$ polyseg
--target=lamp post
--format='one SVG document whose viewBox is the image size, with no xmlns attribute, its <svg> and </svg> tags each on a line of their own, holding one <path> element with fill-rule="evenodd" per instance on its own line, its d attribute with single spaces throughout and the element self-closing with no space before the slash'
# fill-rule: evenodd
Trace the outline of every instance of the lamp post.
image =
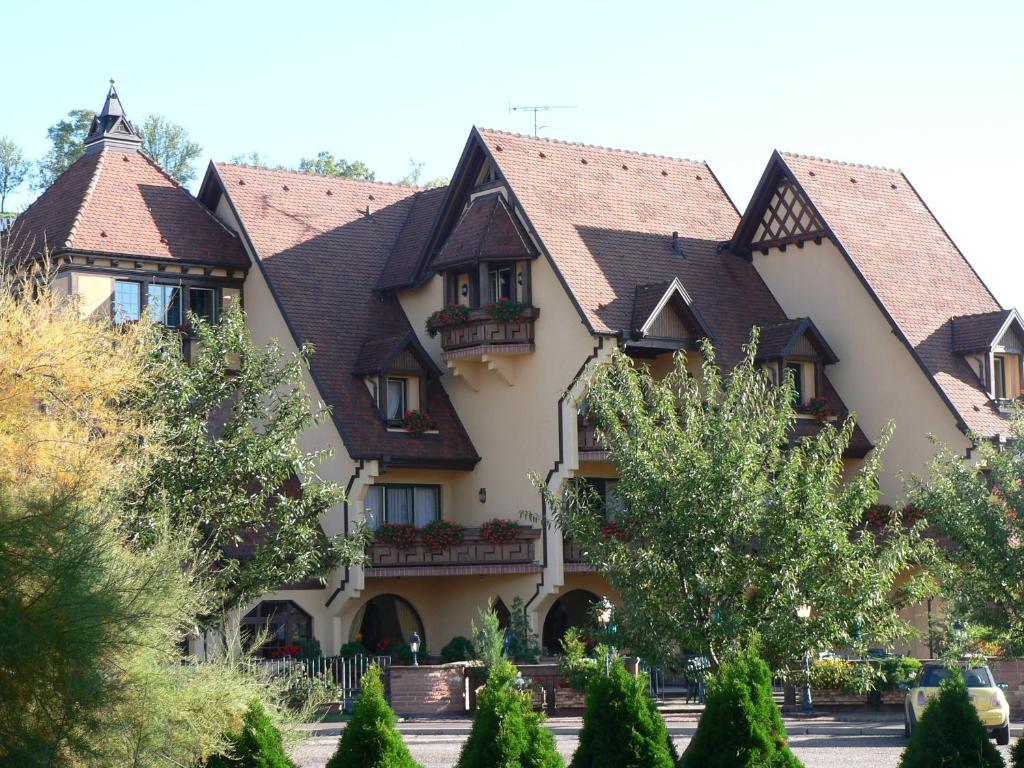
<svg viewBox="0 0 1024 768">
<path fill-rule="evenodd" d="M 813 710 L 813 704 L 809 679 L 810 673 L 810 648 L 808 647 L 805 652 L 805 678 L 803 690 L 803 700 L 801 706 L 801 710 L 805 713 L 811 713 Z M 803 603 L 797 606 L 796 611 L 797 617 L 806 624 L 809 621 L 811 613 L 811 605 Z"/>
<path fill-rule="evenodd" d="M 417 632 L 414 631 L 411 636 L 409 642 L 410 651 L 413 653 L 413 666 L 418 666 L 418 654 L 420 647 L 420 638 Z"/>
<path fill-rule="evenodd" d="M 595 613 L 596 619 L 604 634 L 614 633 L 614 626 L 613 621 L 614 611 L 614 607 L 610 600 L 604 595 L 601 600 L 596 604 Z M 606 656 L 606 675 L 610 674 L 610 660 L 614 647 L 609 643 L 607 647 Z"/>
</svg>

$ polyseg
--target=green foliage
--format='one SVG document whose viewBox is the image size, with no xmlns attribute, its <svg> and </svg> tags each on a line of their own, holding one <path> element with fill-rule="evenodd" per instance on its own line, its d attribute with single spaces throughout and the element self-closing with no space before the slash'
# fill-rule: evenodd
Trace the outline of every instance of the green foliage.
<svg viewBox="0 0 1024 768">
<path fill-rule="evenodd" d="M 879 688 L 884 679 L 879 669 L 870 662 L 856 663 L 840 659 L 820 659 L 813 662 L 810 669 L 810 683 L 813 689 L 839 689 L 852 693 L 865 693 Z"/>
<path fill-rule="evenodd" d="M 895 688 L 902 684 L 910 684 L 921 670 L 922 663 L 913 657 L 895 656 L 883 659 L 879 663 L 879 668 L 882 678 L 887 686 Z"/>
<path fill-rule="evenodd" d="M 537 663 L 541 652 L 539 637 L 533 630 L 527 618 L 525 606 L 522 599 L 518 596 L 513 599 L 510 609 L 510 617 L 508 655 L 511 659 L 521 663 Z"/>
<path fill-rule="evenodd" d="M 342 692 L 329 676 L 316 674 L 306 664 L 296 664 L 288 669 L 285 674 L 280 677 L 284 680 L 283 701 L 289 708 L 294 709 L 314 710 L 321 705 L 328 702 L 339 701 L 342 697 Z"/>
<path fill-rule="evenodd" d="M 1011 757 L 1011 768 L 1024 768 L 1024 738 L 1018 738 L 1014 743 L 1010 751 Z"/>
<path fill-rule="evenodd" d="M 600 665 L 598 659 L 589 657 L 586 643 L 582 639 L 582 630 L 577 627 L 570 627 L 566 632 L 561 641 L 562 652 L 558 660 L 559 669 L 572 688 L 578 691 L 587 691 L 592 680 L 599 671 Z"/>
<path fill-rule="evenodd" d="M 441 648 L 441 658 L 444 663 L 450 663 L 460 661 L 467 661 L 475 658 L 475 652 L 473 643 L 470 639 L 463 636 L 456 636 Z"/>
<path fill-rule="evenodd" d="M 296 639 L 296 644 L 301 648 L 297 658 L 304 660 L 315 659 L 322 657 L 322 650 L 319 641 L 315 638 L 300 638 Z"/>
<path fill-rule="evenodd" d="M 360 641 L 351 641 L 342 645 L 339 651 L 339 655 L 345 658 L 352 658 L 361 655 L 372 655 Z"/>
<path fill-rule="evenodd" d="M 89 109 L 75 109 L 67 112 L 67 117 L 48 128 L 47 135 L 52 145 L 50 149 L 38 164 L 37 185 L 41 189 L 49 186 L 84 153 L 83 143 L 88 134 L 95 112 Z"/>
<path fill-rule="evenodd" d="M 172 122 L 164 116 L 152 114 L 146 117 L 139 130 L 145 152 L 173 178 L 181 184 L 186 185 L 196 177 L 194 162 L 201 154 L 201 147 L 191 140 L 187 132 L 183 127 Z"/>
<path fill-rule="evenodd" d="M 406 747 L 396 726 L 397 718 L 386 701 L 381 670 L 377 665 L 371 665 L 362 679 L 362 690 L 350 720 L 344 730 L 336 752 L 328 762 L 326 768 L 419 768 Z"/>
<path fill-rule="evenodd" d="M 933 768 L 938 765 L 952 768 L 1002 768 L 1004 761 L 990 740 L 971 701 L 962 675 L 958 671 L 943 682 L 938 696 L 929 703 L 921 717 L 900 760 L 899 768 Z"/>
<path fill-rule="evenodd" d="M 329 151 L 321 151 L 313 158 L 302 158 L 299 164 L 300 171 L 327 176 L 336 176 L 373 181 L 376 175 L 360 160 L 350 162 L 342 158 L 336 158 Z"/>
<path fill-rule="evenodd" d="M 681 758 L 680 768 L 798 768 L 802 765 L 788 748 L 786 731 L 779 710 L 772 697 L 771 674 L 766 663 L 754 653 L 748 651 L 723 664 L 708 683 L 704 710 L 693 738 Z"/>
<path fill-rule="evenodd" d="M 392 646 L 385 652 L 398 661 L 406 665 L 412 664 L 414 660 L 414 656 L 408 643 L 402 642 Z M 429 658 L 429 652 L 425 642 L 421 640 L 420 647 L 417 656 L 418 660 L 422 663 L 425 659 Z"/>
<path fill-rule="evenodd" d="M 210 621 L 284 584 L 323 575 L 341 562 L 362 562 L 367 535 L 364 529 L 349 538 L 328 539 L 320 525 L 320 518 L 344 498 L 341 488 L 316 476 L 316 467 L 330 457 L 326 451 L 307 452 L 299 444 L 300 435 L 326 418 L 326 411 L 313 412 L 301 378 L 310 354 L 306 347 L 290 360 L 275 342 L 259 348 L 252 341 L 239 304 L 231 303 L 216 326 L 192 317 L 193 333 L 198 343 L 190 364 L 180 358 L 180 337 L 171 333 L 153 358 L 162 373 L 141 396 L 138 408 L 158 426 L 160 450 L 153 453 L 140 479 L 124 497 L 124 525 L 139 547 L 146 547 L 153 537 L 156 522 L 169 516 L 172 529 L 206 560 L 217 564 L 205 573 L 216 602 Z"/>
<path fill-rule="evenodd" d="M 677 756 L 665 724 L 648 694 L 646 679 L 629 674 L 621 660 L 615 660 L 608 675 L 593 675 L 588 692 L 586 709 L 578 747 L 573 757 L 570 768 L 676 768 Z"/>
<path fill-rule="evenodd" d="M 544 725 L 544 716 L 532 710 L 532 697 L 529 691 L 516 688 L 517 670 L 509 661 L 501 661 L 490 670 L 486 685 L 480 694 L 471 732 L 462 750 L 456 768 L 562 768 L 563 762 L 556 749 L 553 735 Z"/>
<path fill-rule="evenodd" d="M 0 140 L 0 213 L 5 212 L 6 197 L 18 188 L 25 180 L 31 167 L 30 163 L 24 157 L 23 151 L 15 142 L 4 135 Z"/>
<path fill-rule="evenodd" d="M 212 756 L 206 763 L 206 768 L 296 768 L 285 753 L 280 734 L 269 717 L 258 699 L 254 699 L 246 712 L 241 731 L 230 738 L 230 748 L 225 754 Z"/>
<path fill-rule="evenodd" d="M 959 657 L 974 642 L 983 641 L 987 651 L 1013 655 L 1024 652 L 1024 568 L 1024 548 L 1020 547 L 1024 532 L 1024 412 L 1018 409 L 1012 418 L 1010 439 L 1003 445 L 980 439 L 969 461 L 945 447 L 931 464 L 928 481 L 917 480 L 911 496 L 915 505 L 923 510 L 929 523 L 952 544 L 937 550 L 930 565 L 948 602 L 948 615 L 958 623 L 955 633 L 951 622 L 934 627 L 940 634 L 932 640 L 950 657 Z"/>
<path fill-rule="evenodd" d="M 474 657 L 483 661 L 486 669 L 492 669 L 506 659 L 504 647 L 504 634 L 500 627 L 500 620 L 489 601 L 487 609 L 479 612 L 480 625 L 478 629 L 475 622 L 471 622 L 471 632 L 473 639 Z"/>
<path fill-rule="evenodd" d="M 756 332 L 742 360 L 726 374 L 717 367 L 711 344 L 702 345 L 704 360 L 699 376 L 688 373 L 684 355 L 677 356 L 674 370 L 660 380 L 622 353 L 592 373 L 585 402 L 592 424 L 620 473 L 612 508 L 584 483 L 569 484 L 560 496 L 547 491 L 543 478 L 534 475 L 534 484 L 544 493 L 555 523 L 587 553 L 589 563 L 606 576 L 622 596 L 616 645 L 629 648 L 648 659 L 667 662 L 682 647 L 710 658 L 713 667 L 760 636 L 764 657 L 777 669 L 809 648 L 858 646 L 869 641 L 885 644 L 912 631 L 899 615 L 900 606 L 918 599 L 921 587 L 916 581 L 895 596 L 897 580 L 915 561 L 919 531 L 894 523 L 878 534 L 862 530 L 864 511 L 877 501 L 876 471 L 887 438 L 883 435 L 857 475 L 847 480 L 843 456 L 855 428 L 854 419 L 822 425 L 818 434 L 789 443 L 796 424 L 791 381 L 776 387 L 755 362 Z M 611 515 L 626 535 L 610 537 L 603 532 Z M 803 602 L 813 606 L 810 621 L 800 621 L 794 609 Z M 871 628 L 871 637 L 859 638 L 858 626 Z"/>
</svg>

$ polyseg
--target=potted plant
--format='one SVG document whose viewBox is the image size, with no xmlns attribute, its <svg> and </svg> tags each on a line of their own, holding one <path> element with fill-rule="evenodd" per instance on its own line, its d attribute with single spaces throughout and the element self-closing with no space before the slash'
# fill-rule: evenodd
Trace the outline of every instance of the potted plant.
<svg viewBox="0 0 1024 768">
<path fill-rule="evenodd" d="M 480 537 L 485 541 L 494 546 L 501 546 L 516 540 L 519 536 L 520 526 L 514 521 L 495 518 L 482 524 L 480 531 Z"/>
<path fill-rule="evenodd" d="M 406 523 L 386 524 L 379 527 L 376 532 L 377 540 L 399 550 L 407 550 L 412 548 L 417 544 L 419 537 L 419 531 L 414 525 Z"/>
<path fill-rule="evenodd" d="M 442 327 L 459 325 L 468 321 L 469 317 L 469 308 L 463 305 L 457 304 L 448 304 L 443 309 L 433 312 L 426 321 L 426 331 L 431 338 L 435 337 Z"/>
<path fill-rule="evenodd" d="M 420 539 L 427 550 L 434 552 L 443 551 L 461 543 L 464 535 L 464 529 L 462 525 L 450 521 L 440 520 L 435 520 L 423 527 L 420 531 Z"/>
<path fill-rule="evenodd" d="M 806 405 L 806 410 L 810 413 L 820 422 L 826 422 L 835 415 L 828 397 L 814 397 Z"/>
<path fill-rule="evenodd" d="M 498 300 L 486 306 L 486 310 L 489 316 L 494 320 L 498 322 L 516 322 L 522 319 L 525 308 L 523 304 L 507 297 L 500 297 Z"/>
<path fill-rule="evenodd" d="M 436 423 L 425 413 L 418 410 L 408 410 L 404 414 L 399 425 L 410 434 L 416 436 L 424 434 L 428 431 L 436 429 Z"/>
</svg>

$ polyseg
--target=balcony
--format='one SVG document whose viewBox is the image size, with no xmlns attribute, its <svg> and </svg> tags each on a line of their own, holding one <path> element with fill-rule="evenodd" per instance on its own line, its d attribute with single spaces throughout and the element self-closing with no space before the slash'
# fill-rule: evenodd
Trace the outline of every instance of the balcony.
<svg viewBox="0 0 1024 768">
<path fill-rule="evenodd" d="M 439 329 L 443 358 L 447 361 L 459 359 L 465 360 L 482 359 L 487 355 L 514 355 L 530 353 L 534 348 L 534 322 L 540 311 L 534 307 L 524 307 L 521 317 L 512 321 L 495 320 L 485 308 L 470 309 L 466 320 L 455 325 L 443 326 Z"/>
<path fill-rule="evenodd" d="M 609 460 L 610 452 L 599 442 L 594 426 L 583 416 L 579 416 L 577 433 L 579 461 L 605 461 Z"/>
<path fill-rule="evenodd" d="M 369 562 L 365 569 L 366 577 L 475 575 L 533 573 L 541 571 L 543 566 L 537 560 L 537 542 L 542 534 L 538 528 L 521 527 L 515 540 L 504 544 L 495 545 L 483 539 L 479 528 L 465 528 L 461 543 L 439 550 L 432 550 L 419 541 L 403 549 L 376 539 L 367 550 Z"/>
<path fill-rule="evenodd" d="M 592 566 L 587 562 L 584 556 L 582 546 L 570 538 L 563 536 L 563 568 L 565 572 L 586 572 L 594 570 Z"/>
</svg>

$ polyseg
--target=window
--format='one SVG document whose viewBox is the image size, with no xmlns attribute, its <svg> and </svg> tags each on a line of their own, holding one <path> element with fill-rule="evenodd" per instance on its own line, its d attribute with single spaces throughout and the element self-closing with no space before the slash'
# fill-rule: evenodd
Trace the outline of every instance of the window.
<svg viewBox="0 0 1024 768">
<path fill-rule="evenodd" d="M 182 322 L 181 295 L 181 287 L 172 285 L 150 284 L 147 288 L 147 308 L 156 321 L 170 327 L 179 326 Z"/>
<path fill-rule="evenodd" d="M 606 517 L 609 521 L 614 521 L 621 515 L 625 507 L 624 502 L 617 492 L 618 479 L 582 478 L 583 482 L 590 486 L 604 503 L 604 509 Z"/>
<path fill-rule="evenodd" d="M 1006 399 L 1007 395 L 1006 378 L 1005 374 L 1006 372 L 1005 358 L 1000 355 L 996 355 L 993 359 L 994 373 L 993 377 L 994 393 L 996 399 Z"/>
<path fill-rule="evenodd" d="M 408 380 L 404 378 L 394 378 L 387 378 L 386 418 L 389 420 L 397 420 L 402 418 L 407 410 L 408 396 Z"/>
<path fill-rule="evenodd" d="M 376 529 L 385 524 L 411 524 L 421 527 L 432 521 L 440 519 L 440 487 L 435 485 L 403 485 L 383 484 L 371 486 L 367 491 L 365 509 L 371 528 Z"/>
<path fill-rule="evenodd" d="M 274 656 L 274 651 L 312 637 L 312 618 L 292 601 L 263 601 L 241 619 L 241 630 L 245 638 L 250 639 L 261 633 L 268 637 L 260 650 L 266 655 Z"/>
<path fill-rule="evenodd" d="M 216 320 L 216 293 L 214 289 L 210 288 L 189 288 L 189 311 L 193 314 L 211 323 Z"/>
<path fill-rule="evenodd" d="M 794 390 L 793 403 L 795 407 L 803 406 L 804 400 L 803 366 L 799 363 L 787 363 L 786 366 L 787 371 L 792 373 Z"/>
<path fill-rule="evenodd" d="M 492 268 L 489 273 L 490 291 L 490 301 L 495 302 L 503 298 L 508 299 L 514 299 L 513 268 L 507 267 L 502 267 Z"/>
<path fill-rule="evenodd" d="M 141 318 L 142 296 L 140 283 L 134 281 L 116 280 L 114 291 L 114 322 L 118 324 L 137 321 Z"/>
</svg>

